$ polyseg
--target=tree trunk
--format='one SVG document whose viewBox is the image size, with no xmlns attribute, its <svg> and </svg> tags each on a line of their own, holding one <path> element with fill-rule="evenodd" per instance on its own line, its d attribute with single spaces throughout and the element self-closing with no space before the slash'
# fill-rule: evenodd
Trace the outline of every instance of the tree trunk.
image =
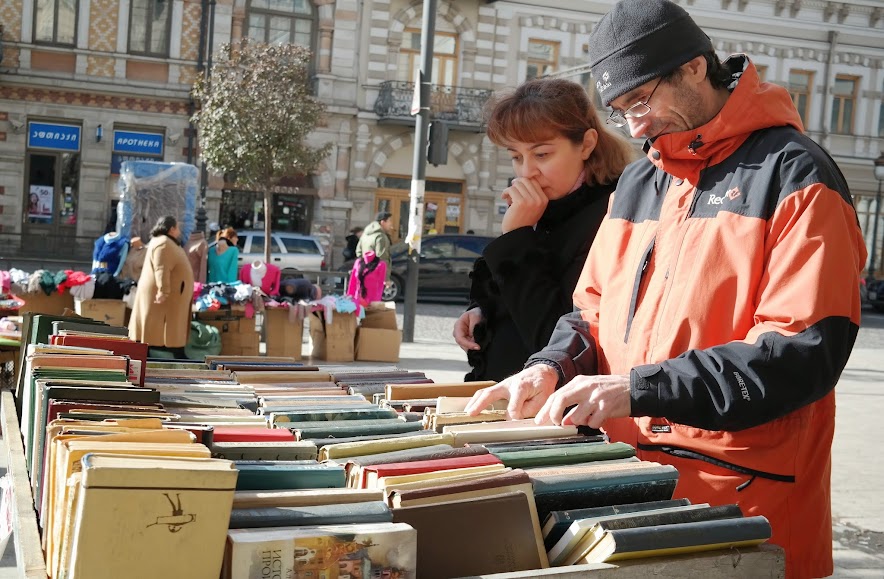
<svg viewBox="0 0 884 579">
<path fill-rule="evenodd" d="M 265 242 L 264 257 L 266 265 L 271 263 L 271 246 L 272 242 L 271 233 L 271 220 L 272 198 L 273 194 L 271 190 L 271 186 L 269 184 L 265 186 L 264 197 L 264 222 Z"/>
</svg>

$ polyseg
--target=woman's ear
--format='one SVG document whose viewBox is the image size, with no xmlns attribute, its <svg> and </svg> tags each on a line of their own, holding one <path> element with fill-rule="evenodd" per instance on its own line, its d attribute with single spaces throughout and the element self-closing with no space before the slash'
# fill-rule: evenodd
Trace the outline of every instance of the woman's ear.
<svg viewBox="0 0 884 579">
<path fill-rule="evenodd" d="M 598 142 L 598 133 L 596 129 L 590 128 L 584 134 L 581 155 L 584 161 L 588 160 L 595 148 Z"/>
</svg>

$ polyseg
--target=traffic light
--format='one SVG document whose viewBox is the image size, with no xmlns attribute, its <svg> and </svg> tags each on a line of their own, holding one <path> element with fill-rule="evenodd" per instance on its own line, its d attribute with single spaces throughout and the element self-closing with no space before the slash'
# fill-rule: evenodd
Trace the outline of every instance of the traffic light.
<svg viewBox="0 0 884 579">
<path fill-rule="evenodd" d="M 429 142 L 427 150 L 427 162 L 436 166 L 447 164 L 448 148 L 448 125 L 440 121 L 435 121 L 430 124 L 429 135 Z"/>
</svg>

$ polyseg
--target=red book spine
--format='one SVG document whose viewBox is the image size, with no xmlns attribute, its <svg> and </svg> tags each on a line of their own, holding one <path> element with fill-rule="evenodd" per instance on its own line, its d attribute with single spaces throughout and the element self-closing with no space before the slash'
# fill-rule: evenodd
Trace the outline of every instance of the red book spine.
<svg viewBox="0 0 884 579">
<path fill-rule="evenodd" d="M 373 466 L 369 465 L 363 468 L 363 485 L 365 481 L 365 473 L 372 471 L 376 473 L 378 478 L 383 477 L 425 473 L 446 470 L 503 464 L 501 460 L 492 454 L 479 455 L 428 460 L 385 464 Z"/>
<path fill-rule="evenodd" d="M 218 426 L 214 428 L 213 442 L 272 442 L 295 441 L 294 435 L 290 430 L 282 428 L 276 429 L 248 427 L 244 428 L 236 427 L 228 427 Z"/>
</svg>

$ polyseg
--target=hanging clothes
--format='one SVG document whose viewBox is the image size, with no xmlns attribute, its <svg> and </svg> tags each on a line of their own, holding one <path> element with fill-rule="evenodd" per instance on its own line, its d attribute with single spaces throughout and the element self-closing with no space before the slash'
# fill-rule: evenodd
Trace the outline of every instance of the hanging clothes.
<svg viewBox="0 0 884 579">
<path fill-rule="evenodd" d="M 126 259 L 129 247 L 129 240 L 115 232 L 111 232 L 100 237 L 94 242 L 92 272 L 93 274 L 106 271 L 115 276 L 119 274 Z"/>
<path fill-rule="evenodd" d="M 362 305 L 366 305 L 371 302 L 382 300 L 387 268 L 387 264 L 376 255 L 374 251 L 368 250 L 354 262 L 346 294 Z"/>
<path fill-rule="evenodd" d="M 259 260 L 245 264 L 240 270 L 239 280 L 245 283 L 261 289 L 266 295 L 271 296 L 279 295 L 281 272 L 280 268 L 272 264 L 266 264 Z"/>
</svg>

